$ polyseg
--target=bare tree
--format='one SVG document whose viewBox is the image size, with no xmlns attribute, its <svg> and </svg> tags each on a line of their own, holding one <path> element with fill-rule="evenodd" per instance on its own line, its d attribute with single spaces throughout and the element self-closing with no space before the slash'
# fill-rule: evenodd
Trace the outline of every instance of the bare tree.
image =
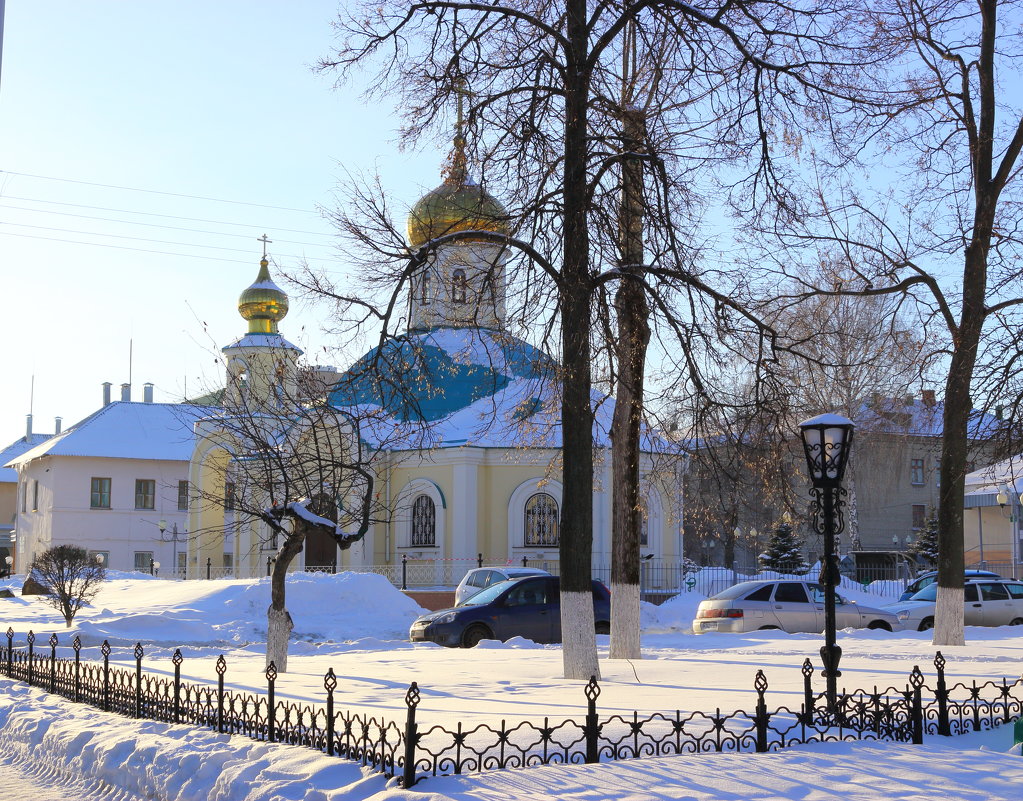
<svg viewBox="0 0 1023 801">
<path fill-rule="evenodd" d="M 94 598 L 105 578 L 105 570 L 103 564 L 89 554 L 85 548 L 69 545 L 59 545 L 45 551 L 34 559 L 29 571 L 29 577 L 44 588 L 46 601 L 60 612 L 69 628 L 77 612 Z"/>
<path fill-rule="evenodd" d="M 867 68 L 833 75 L 849 102 L 845 118 L 833 117 L 828 130 L 837 149 L 808 152 L 822 185 L 808 187 L 798 207 L 775 218 L 773 229 L 791 261 L 802 246 L 816 259 L 818 249 L 841 249 L 856 272 L 858 295 L 910 294 L 919 305 L 931 353 L 945 373 L 940 490 L 938 516 L 941 546 L 934 644 L 963 645 L 963 496 L 974 400 L 982 394 L 993 407 L 1009 389 L 1014 371 L 1004 366 L 1018 359 L 1023 298 L 1020 292 L 1020 153 L 1023 148 L 1023 112 L 1016 93 L 998 90 L 1021 79 L 1019 4 L 999 0 L 959 1 L 884 0 L 864 8 L 860 29 L 876 61 Z M 893 177 L 880 192 L 861 178 L 869 168 Z M 843 295 L 849 291 L 803 286 L 806 295 Z"/>
<path fill-rule="evenodd" d="M 298 554 L 314 545 L 336 565 L 338 549 L 346 550 L 364 537 L 379 511 L 374 495 L 376 449 L 366 446 L 373 433 L 371 417 L 357 418 L 350 409 L 337 408 L 326 401 L 327 386 L 320 382 L 287 381 L 283 373 L 271 378 L 271 393 L 263 395 L 250 391 L 251 375 L 235 375 L 224 396 L 224 406 L 196 423 L 198 450 L 195 462 L 205 476 L 193 484 L 193 506 L 217 510 L 218 530 L 192 531 L 192 538 L 215 542 L 225 537 L 246 543 L 249 553 L 236 555 L 251 558 L 253 554 L 272 554 L 271 602 L 267 612 L 268 629 L 266 661 L 281 671 L 287 671 L 288 643 L 294 625 L 286 606 L 286 577 Z"/>
<path fill-rule="evenodd" d="M 807 105 L 827 96 L 823 52 L 849 18 L 837 13 L 829 17 L 819 4 L 803 9 L 780 3 L 699 7 L 672 1 L 588 5 L 584 0 L 487 4 L 433 0 L 418 3 L 348 5 L 338 24 L 341 45 L 323 68 L 348 70 L 373 64 L 379 69 L 370 93 L 394 92 L 407 122 L 403 137 L 415 142 L 438 123 L 450 96 L 468 91 L 469 158 L 485 171 L 478 178 L 512 201 L 508 216 L 518 225 L 514 236 L 474 231 L 449 234 L 453 238 L 483 237 L 521 253 L 516 273 L 530 311 L 521 318 L 529 328 L 558 333 L 556 352 L 561 362 L 564 504 L 560 545 L 565 675 L 583 679 L 598 672 L 592 633 L 575 624 L 590 617 L 592 451 L 592 364 L 601 360 L 594 350 L 594 300 L 624 279 L 637 282 L 662 323 L 694 396 L 709 397 L 705 355 L 745 325 L 769 338 L 769 327 L 754 318 L 741 301 L 752 289 L 729 270 L 716 276 L 695 269 L 695 248 L 677 236 L 699 213 L 690 185 L 698 175 L 711 176 L 722 163 L 739 164 L 728 187 L 750 202 L 764 193 L 784 195 L 784 175 L 774 166 L 775 126 L 794 118 L 786 104 Z M 658 220 L 646 228 L 647 260 L 630 274 L 624 270 L 619 216 L 625 164 L 638 154 L 631 144 L 623 148 L 622 55 L 630 46 L 624 32 L 630 28 L 656 63 L 642 100 L 645 116 L 642 155 L 653 177 L 642 196 L 647 220 Z M 446 235 L 429 242 L 399 274 L 407 281 Z M 615 330 L 613 311 L 605 314 L 607 330 Z M 637 515 L 626 499 L 622 515 Z M 371 200 L 372 211 L 384 212 L 384 205 Z M 754 360 L 770 353 L 766 343 Z"/>
</svg>

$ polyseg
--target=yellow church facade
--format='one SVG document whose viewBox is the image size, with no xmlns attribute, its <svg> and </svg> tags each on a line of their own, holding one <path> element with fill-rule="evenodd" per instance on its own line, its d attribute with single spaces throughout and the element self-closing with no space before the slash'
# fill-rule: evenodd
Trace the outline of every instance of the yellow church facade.
<svg viewBox="0 0 1023 801">
<path fill-rule="evenodd" d="M 259 513 L 260 505 L 287 495 L 317 495 L 343 537 L 368 520 L 364 535 L 343 549 L 326 534 L 308 540 L 293 568 L 308 570 L 377 570 L 397 580 L 402 562 L 410 585 L 451 585 L 475 564 L 532 564 L 557 570 L 560 511 L 562 506 L 560 404 L 557 361 L 506 329 L 505 251 L 491 242 L 461 241 L 440 247 L 409 281 L 405 329 L 340 372 L 301 364 L 301 351 L 282 337 L 277 325 L 287 313 L 287 295 L 272 282 L 265 256 L 255 283 L 239 299 L 239 312 L 249 325 L 248 333 L 224 349 L 226 387 L 220 409 L 195 423 L 195 448 L 188 472 L 194 495 L 189 510 L 189 575 L 265 575 L 277 546 Z M 674 562 L 682 561 L 682 485 L 685 457 L 651 432 L 644 441 L 641 467 L 644 514 L 643 556 Z M 502 206 L 472 181 L 457 158 L 447 180 L 413 207 L 408 228 L 413 251 L 435 237 L 458 230 L 507 231 Z M 593 531 L 595 571 L 610 564 L 612 516 L 609 431 L 614 401 L 595 394 Z M 358 465 L 366 474 L 353 480 L 337 466 Z"/>
</svg>

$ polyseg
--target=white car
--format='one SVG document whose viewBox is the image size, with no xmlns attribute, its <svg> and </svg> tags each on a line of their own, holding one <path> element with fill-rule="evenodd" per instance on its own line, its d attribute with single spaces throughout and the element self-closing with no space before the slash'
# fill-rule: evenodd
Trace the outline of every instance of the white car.
<svg viewBox="0 0 1023 801">
<path fill-rule="evenodd" d="M 964 625 L 994 626 L 1009 625 L 1023 625 L 1023 581 L 982 579 L 966 582 L 964 586 Z M 885 609 L 894 613 L 905 628 L 921 631 L 933 628 L 938 585 L 934 582 L 907 600 L 888 605 Z"/>
<path fill-rule="evenodd" d="M 503 566 L 495 566 L 493 567 L 480 567 L 469 570 L 457 587 L 455 593 L 455 605 L 457 606 L 483 589 L 506 580 L 531 576 L 542 576 L 551 575 L 548 571 L 538 568 Z"/>
<path fill-rule="evenodd" d="M 716 631 L 739 633 L 759 630 L 778 629 L 788 632 L 821 633 L 825 627 L 824 592 L 818 584 L 804 581 L 758 580 L 737 584 L 700 603 L 692 627 L 695 634 Z M 836 627 L 840 629 L 852 627 L 892 631 L 903 629 L 894 613 L 888 610 L 861 605 L 847 600 L 836 593 Z"/>
</svg>

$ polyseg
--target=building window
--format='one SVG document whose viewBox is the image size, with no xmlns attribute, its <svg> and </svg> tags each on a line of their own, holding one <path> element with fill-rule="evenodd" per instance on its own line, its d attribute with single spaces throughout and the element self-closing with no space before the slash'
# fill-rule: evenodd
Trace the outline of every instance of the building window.
<svg viewBox="0 0 1023 801">
<path fill-rule="evenodd" d="M 21 512 L 26 514 L 27 510 L 28 488 L 28 484 L 27 479 L 21 483 L 19 488 L 21 496 Z"/>
<path fill-rule="evenodd" d="M 236 488 L 234 482 L 225 482 L 224 499 L 224 509 L 227 511 L 231 511 L 235 510 L 236 502 Z"/>
<path fill-rule="evenodd" d="M 38 480 L 33 480 L 33 492 L 32 511 L 34 512 L 38 511 L 39 484 Z"/>
<path fill-rule="evenodd" d="M 178 497 L 177 506 L 178 510 L 187 510 L 189 503 L 189 482 L 185 480 L 178 482 Z"/>
<path fill-rule="evenodd" d="M 922 504 L 914 504 L 912 507 L 912 528 L 915 530 L 922 530 L 925 526 L 926 507 Z"/>
<path fill-rule="evenodd" d="M 153 552 L 134 552 L 134 570 L 137 572 L 151 572 L 153 569 Z"/>
<path fill-rule="evenodd" d="M 410 547 L 436 547 L 436 509 L 433 499 L 426 495 L 418 495 L 414 501 L 412 507 L 412 519 L 410 543 Z"/>
<path fill-rule="evenodd" d="M 92 477 L 91 480 L 91 490 L 90 507 L 95 509 L 98 508 L 109 509 L 111 505 L 111 478 Z"/>
<path fill-rule="evenodd" d="M 527 501 L 524 508 L 524 547 L 557 547 L 559 543 L 559 511 L 556 499 L 547 493 L 538 493 L 531 496 Z"/>
<path fill-rule="evenodd" d="M 914 485 L 923 485 L 925 482 L 924 463 L 924 459 L 920 458 L 911 459 L 911 483 Z"/>
<path fill-rule="evenodd" d="M 466 274 L 464 269 L 458 268 L 453 271 L 452 278 L 452 301 L 456 303 L 465 304 L 467 299 L 467 283 Z"/>
<path fill-rule="evenodd" d="M 135 483 L 135 509 L 155 509 L 155 480 L 147 479 L 137 479 Z"/>
<path fill-rule="evenodd" d="M 233 555 L 232 553 L 223 553 L 223 565 L 225 572 L 229 573 L 233 573 L 234 566 Z"/>
<path fill-rule="evenodd" d="M 424 272 L 422 277 L 421 288 L 421 305 L 426 306 L 430 305 L 431 301 L 431 279 L 428 272 Z"/>
</svg>

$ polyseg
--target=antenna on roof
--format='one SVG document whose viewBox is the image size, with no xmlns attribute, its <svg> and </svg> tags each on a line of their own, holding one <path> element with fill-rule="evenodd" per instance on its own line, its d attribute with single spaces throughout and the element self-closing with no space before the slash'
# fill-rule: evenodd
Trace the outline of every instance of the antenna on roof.
<svg viewBox="0 0 1023 801">
<path fill-rule="evenodd" d="M 131 337 L 129 340 L 129 368 L 128 383 L 130 387 L 132 383 L 133 352 L 133 340 Z"/>
</svg>

